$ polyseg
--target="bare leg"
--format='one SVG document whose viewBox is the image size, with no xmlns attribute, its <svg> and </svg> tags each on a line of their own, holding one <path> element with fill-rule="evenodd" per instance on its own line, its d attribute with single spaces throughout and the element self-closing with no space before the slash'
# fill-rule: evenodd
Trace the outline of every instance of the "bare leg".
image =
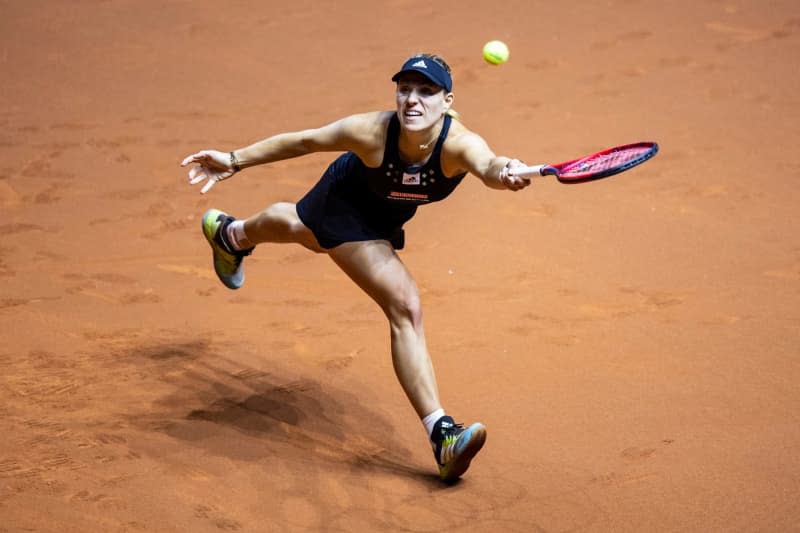
<svg viewBox="0 0 800 533">
<path fill-rule="evenodd" d="M 271 205 L 262 211 L 245 220 L 245 232 L 249 241 L 254 244 L 267 243 L 297 243 L 315 252 L 321 253 L 326 251 L 319 244 L 310 229 L 304 225 L 297 214 L 296 205 L 291 203 L 282 202 Z"/>
<path fill-rule="evenodd" d="M 331 257 L 343 271 L 371 297 L 375 300 L 387 316 L 390 325 L 392 358 L 395 372 L 400 383 L 417 414 L 422 418 L 441 407 L 433 368 L 426 344 L 422 320 L 422 314 L 418 290 L 415 281 L 388 241 L 379 240 L 347 243 L 327 251 Z"/>
<path fill-rule="evenodd" d="M 433 368 L 427 349 L 424 333 L 418 289 L 411 275 L 388 241 L 363 241 L 344 244 L 327 251 L 340 268 L 358 284 L 383 310 L 390 322 L 391 346 L 394 369 L 402 387 L 417 413 L 422 418 L 441 407 Z M 245 220 L 245 233 L 252 244 L 269 243 L 298 243 L 315 252 L 324 252 L 311 231 L 302 222 L 297 214 L 295 203 L 278 203 Z"/>
</svg>

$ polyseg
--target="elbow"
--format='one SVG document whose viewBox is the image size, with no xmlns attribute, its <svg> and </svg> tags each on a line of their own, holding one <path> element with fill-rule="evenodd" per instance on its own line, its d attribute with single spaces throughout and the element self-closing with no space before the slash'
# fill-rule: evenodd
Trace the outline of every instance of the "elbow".
<svg viewBox="0 0 800 533">
<path fill-rule="evenodd" d="M 499 177 L 491 177 L 487 176 L 481 178 L 482 183 L 488 188 L 495 190 L 499 190 L 506 189 L 505 185 Z"/>
<path fill-rule="evenodd" d="M 305 131 L 299 132 L 299 136 L 293 147 L 298 153 L 298 155 L 308 154 L 314 152 L 318 150 L 318 146 L 314 139 L 307 130 Z"/>
</svg>

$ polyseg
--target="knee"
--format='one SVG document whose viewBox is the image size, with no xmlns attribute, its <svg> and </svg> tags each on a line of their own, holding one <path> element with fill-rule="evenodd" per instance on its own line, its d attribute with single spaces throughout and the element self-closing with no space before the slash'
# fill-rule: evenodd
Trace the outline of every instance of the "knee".
<svg viewBox="0 0 800 533">
<path fill-rule="evenodd" d="M 422 310 L 421 303 L 418 291 L 414 288 L 401 291 L 394 295 L 391 301 L 390 308 L 388 313 L 390 321 L 397 325 L 402 324 L 410 324 L 416 329 L 420 328 L 422 324 Z"/>
<path fill-rule="evenodd" d="M 292 204 L 282 203 L 276 203 L 265 208 L 254 217 L 253 224 L 258 230 L 268 232 L 272 235 L 282 236 L 291 232 L 293 221 L 296 216 L 292 208 Z"/>
<path fill-rule="evenodd" d="M 286 232 L 290 234 L 298 234 L 307 229 L 300 219 L 296 209 L 296 204 L 285 202 L 280 202 L 267 207 L 264 212 L 266 218 L 283 227 Z"/>
<path fill-rule="evenodd" d="M 250 237 L 250 233 L 270 231 L 274 225 L 277 214 L 274 205 L 272 205 L 262 210 L 250 218 L 246 223 L 245 229 L 249 230 L 248 235 Z"/>
<path fill-rule="evenodd" d="M 312 232 L 304 225 L 297 212 L 295 204 L 287 202 L 280 202 L 271 205 L 264 209 L 256 218 L 256 225 L 263 236 L 270 242 L 297 243 L 316 253 L 326 252 L 318 243 Z"/>
<path fill-rule="evenodd" d="M 279 224 L 288 226 L 291 222 L 292 214 L 294 214 L 293 205 L 291 204 L 281 202 L 273 204 L 265 208 L 258 216 L 259 223 L 266 225 L 274 225 Z"/>
</svg>

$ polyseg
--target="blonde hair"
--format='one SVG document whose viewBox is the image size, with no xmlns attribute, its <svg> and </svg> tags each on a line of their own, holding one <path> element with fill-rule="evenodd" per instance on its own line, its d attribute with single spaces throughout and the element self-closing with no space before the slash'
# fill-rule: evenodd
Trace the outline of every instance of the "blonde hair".
<svg viewBox="0 0 800 533">
<path fill-rule="evenodd" d="M 437 54 L 429 53 L 417 53 L 408 59 L 422 58 L 427 59 L 434 61 L 446 70 L 446 72 L 452 76 L 452 70 L 443 57 Z"/>
</svg>

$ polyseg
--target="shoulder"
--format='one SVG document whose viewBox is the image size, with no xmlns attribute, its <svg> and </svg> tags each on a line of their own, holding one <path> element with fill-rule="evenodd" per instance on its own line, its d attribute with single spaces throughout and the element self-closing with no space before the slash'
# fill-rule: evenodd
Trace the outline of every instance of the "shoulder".
<svg viewBox="0 0 800 533">
<path fill-rule="evenodd" d="M 391 112 L 376 111 L 350 115 L 339 119 L 318 128 L 302 131 L 304 143 L 315 151 L 328 151 L 333 150 L 352 151 L 359 153 L 370 150 L 385 140 L 386 125 L 391 117 Z"/>
<path fill-rule="evenodd" d="M 340 123 L 340 127 L 355 138 L 361 139 L 365 142 L 380 137 L 385 134 L 386 129 L 391 117 L 394 113 L 390 111 L 374 111 L 364 113 L 354 114 L 341 119 Z"/>
<path fill-rule="evenodd" d="M 442 163 L 443 171 L 448 175 L 453 175 L 471 171 L 472 167 L 471 161 L 477 155 L 484 155 L 490 153 L 491 151 L 483 137 L 468 128 L 457 120 L 452 120 L 449 132 L 443 146 L 442 159 Z"/>
<path fill-rule="evenodd" d="M 324 146 L 326 150 L 352 151 L 368 166 L 379 166 L 383 157 L 389 122 L 394 112 L 388 111 L 374 111 L 350 115 L 319 129 L 314 133 L 314 137 L 319 141 L 317 148 Z"/>
<path fill-rule="evenodd" d="M 467 128 L 464 124 L 457 120 L 453 119 L 445 142 L 445 147 L 450 150 L 461 150 L 468 149 L 477 145 L 486 145 L 485 140 L 477 133 Z"/>
</svg>

